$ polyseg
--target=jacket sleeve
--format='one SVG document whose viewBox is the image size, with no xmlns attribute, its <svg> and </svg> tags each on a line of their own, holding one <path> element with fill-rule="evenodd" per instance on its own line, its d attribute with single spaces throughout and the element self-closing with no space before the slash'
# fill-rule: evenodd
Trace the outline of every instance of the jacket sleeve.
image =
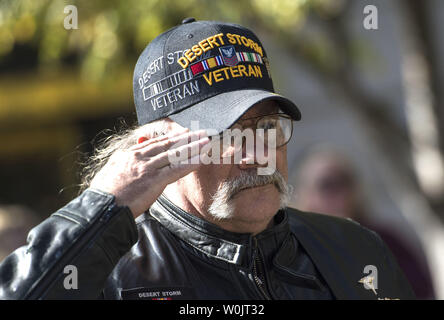
<svg viewBox="0 0 444 320">
<path fill-rule="evenodd" d="M 106 280 L 121 257 L 137 242 L 138 234 L 133 216 L 129 208 L 117 206 L 114 201 L 114 196 L 94 189 L 87 189 L 79 196 L 31 230 L 27 239 L 27 245 L 19 248 L 9 255 L 0 264 L 0 299 L 94 299 L 99 298 Z"/>
</svg>

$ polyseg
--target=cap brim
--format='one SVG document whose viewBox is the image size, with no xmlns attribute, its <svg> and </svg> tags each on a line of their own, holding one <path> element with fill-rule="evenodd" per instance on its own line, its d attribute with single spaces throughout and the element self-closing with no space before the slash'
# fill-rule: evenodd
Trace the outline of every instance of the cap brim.
<svg viewBox="0 0 444 320">
<path fill-rule="evenodd" d="M 297 106 L 290 100 L 278 94 L 267 91 L 256 89 L 247 89 L 228 92 L 217 95 L 200 102 L 180 112 L 169 116 L 172 120 L 184 127 L 191 129 L 215 129 L 219 133 L 230 127 L 247 111 L 257 103 L 272 100 L 277 101 L 283 111 L 297 121 L 301 119 L 301 113 Z M 192 121 L 198 121 L 193 124 Z"/>
</svg>

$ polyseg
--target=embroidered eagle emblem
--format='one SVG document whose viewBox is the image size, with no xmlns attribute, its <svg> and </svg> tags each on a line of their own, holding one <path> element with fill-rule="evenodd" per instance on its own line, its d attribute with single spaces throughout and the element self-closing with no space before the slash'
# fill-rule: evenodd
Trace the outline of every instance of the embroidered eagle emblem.
<svg viewBox="0 0 444 320">
<path fill-rule="evenodd" d="M 219 48 L 220 53 L 224 63 L 224 65 L 229 66 L 233 66 L 237 65 L 239 61 L 235 50 L 234 46 L 230 45 L 232 46 L 227 46 Z"/>
<path fill-rule="evenodd" d="M 221 48 L 221 49 L 226 57 L 232 57 L 232 56 L 234 53 L 234 49 L 232 46 L 231 48 L 225 49 L 226 48 Z"/>
</svg>

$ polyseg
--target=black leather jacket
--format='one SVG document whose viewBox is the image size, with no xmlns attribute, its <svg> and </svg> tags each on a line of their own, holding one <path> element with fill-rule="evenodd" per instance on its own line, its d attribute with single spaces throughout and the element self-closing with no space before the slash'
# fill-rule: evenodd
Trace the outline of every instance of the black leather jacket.
<svg viewBox="0 0 444 320">
<path fill-rule="evenodd" d="M 380 299 L 388 298 L 413 299 L 414 294 L 392 255 L 378 235 L 352 221 L 316 214 L 302 212 L 288 208 L 277 213 L 274 226 L 255 236 L 229 232 L 185 212 L 161 196 L 148 211 L 135 220 L 128 208 L 115 206 L 114 196 L 95 190 L 89 189 L 32 230 L 28 236 L 28 245 L 15 250 L 0 265 L 0 299 L 7 299 L 280 299 Z M 359 282 L 367 265 L 375 266 L 377 270 L 375 290 L 371 290 Z M 67 287 L 66 266 L 76 266 L 77 288 Z"/>
</svg>

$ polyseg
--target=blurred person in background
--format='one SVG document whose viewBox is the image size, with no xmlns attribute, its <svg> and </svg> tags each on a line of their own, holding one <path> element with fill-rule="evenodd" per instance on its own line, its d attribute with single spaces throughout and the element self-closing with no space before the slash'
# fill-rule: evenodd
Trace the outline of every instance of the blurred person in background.
<svg viewBox="0 0 444 320">
<path fill-rule="evenodd" d="M 295 183 L 293 205 L 300 210 L 321 213 L 338 217 L 351 219 L 378 233 L 393 253 L 413 288 L 419 299 L 435 299 L 433 286 L 427 262 L 421 257 L 399 236 L 394 228 L 377 222 L 368 207 L 366 198 L 356 172 L 348 158 L 337 149 L 331 146 L 323 145 L 315 145 L 305 154 L 298 168 Z"/>
</svg>

